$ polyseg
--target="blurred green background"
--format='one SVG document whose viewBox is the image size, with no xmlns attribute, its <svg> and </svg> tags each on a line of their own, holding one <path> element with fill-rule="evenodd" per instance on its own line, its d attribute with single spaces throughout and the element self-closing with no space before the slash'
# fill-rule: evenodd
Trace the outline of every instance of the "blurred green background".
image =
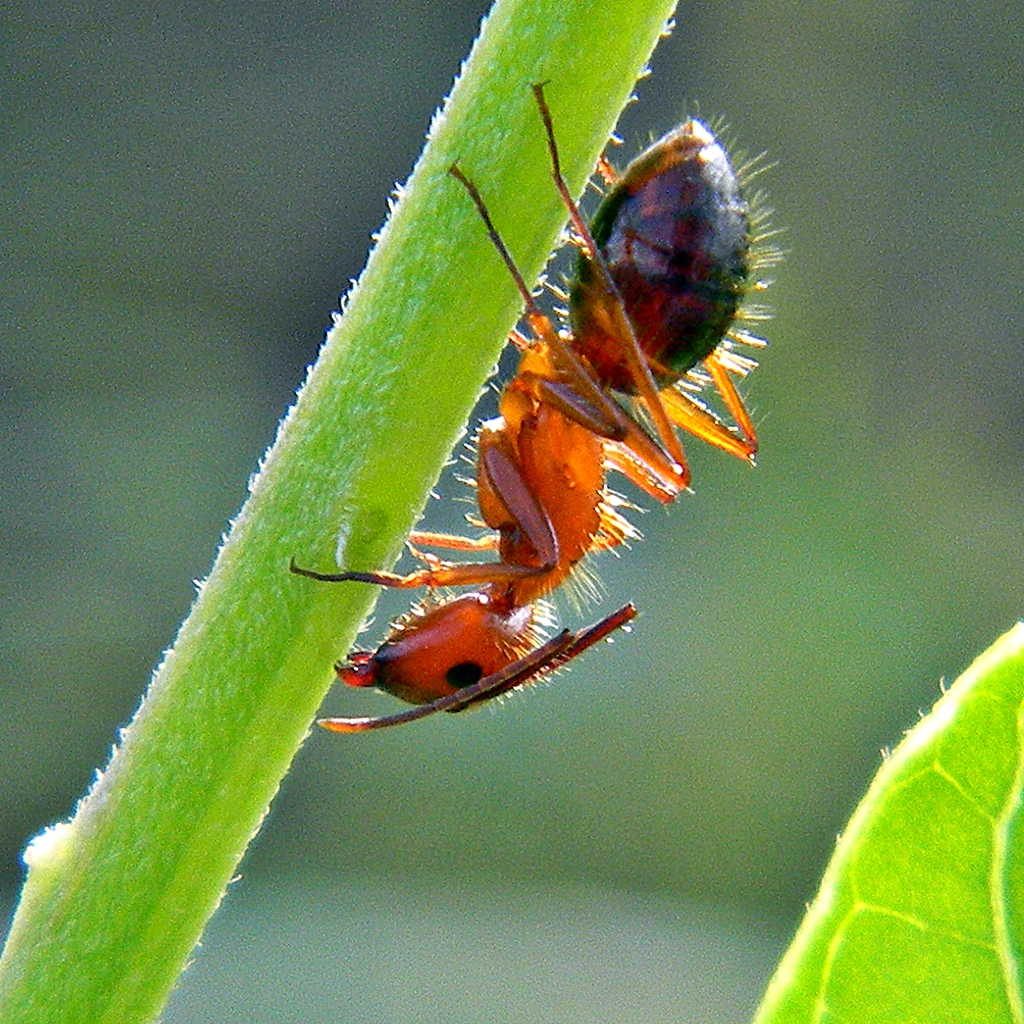
<svg viewBox="0 0 1024 1024">
<path fill-rule="evenodd" d="M 366 737 L 310 736 L 165 1021 L 741 1021 L 747 1018 L 878 758 L 952 677 L 1024 612 L 1024 367 L 1021 356 L 1023 10 L 1019 4 L 864 0 L 857 4 L 737 0 L 686 4 L 621 124 L 625 156 L 690 112 L 725 119 L 740 147 L 778 162 L 765 178 L 788 254 L 771 292 L 770 348 L 745 390 L 763 441 L 758 470 L 690 443 L 696 494 L 642 516 L 643 544 L 598 566 L 608 597 L 581 615 L 564 599 L 560 610 L 576 625 L 629 598 L 643 609 L 634 631 L 549 684 L 496 709 Z M 0 603 L 0 882 L 13 900 L 26 839 L 70 812 L 136 706 L 151 669 L 172 638 L 254 469 L 386 211 L 387 192 L 411 170 L 431 115 L 471 45 L 485 3 L 214 3 L 59 5 L 3 13 L 2 168 Z M 391 711 L 387 697 L 336 692 L 327 711 Z M 433 502 L 429 524 L 452 529 L 466 506 Z M 379 610 L 373 640 L 401 600 Z"/>
</svg>

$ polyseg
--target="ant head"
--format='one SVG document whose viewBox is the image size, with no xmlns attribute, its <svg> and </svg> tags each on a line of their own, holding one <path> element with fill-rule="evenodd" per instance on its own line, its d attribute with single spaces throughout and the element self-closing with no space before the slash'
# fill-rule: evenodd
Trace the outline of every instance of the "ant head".
<svg viewBox="0 0 1024 1024">
<path fill-rule="evenodd" d="M 337 668 L 339 679 L 351 686 L 375 686 L 413 704 L 425 704 L 455 692 L 501 670 L 519 658 L 534 642 L 532 608 L 527 606 L 506 611 L 496 607 L 485 593 L 469 593 L 427 609 L 418 609 L 397 625 L 392 634 L 375 653 L 357 652 Z"/>
</svg>

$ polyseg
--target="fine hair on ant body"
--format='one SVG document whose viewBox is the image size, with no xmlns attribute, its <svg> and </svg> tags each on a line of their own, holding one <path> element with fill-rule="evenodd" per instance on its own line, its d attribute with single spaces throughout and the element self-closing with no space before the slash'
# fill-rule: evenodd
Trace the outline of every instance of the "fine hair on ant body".
<svg viewBox="0 0 1024 1024">
<path fill-rule="evenodd" d="M 291 564 L 292 573 L 325 582 L 359 582 L 397 588 L 473 587 L 471 591 L 417 607 L 396 623 L 376 652 L 353 652 L 335 671 L 348 686 L 377 686 L 417 707 L 384 717 L 321 719 L 319 724 L 332 731 L 351 732 L 385 727 L 486 701 L 553 671 L 629 622 L 636 612 L 630 603 L 586 629 L 539 640 L 540 601 L 567 581 L 585 555 L 617 546 L 637 535 L 606 491 L 607 472 L 614 469 L 659 502 L 671 502 L 690 482 L 677 427 L 752 463 L 757 450 L 755 429 L 733 382 L 756 364 L 732 350 L 732 341 L 764 345 L 760 339 L 732 327 L 744 294 L 764 286 L 750 283 L 751 214 L 725 152 L 702 122 L 689 120 L 655 143 L 617 177 L 603 158 L 598 168 L 610 188 L 588 227 L 562 175 L 553 124 L 542 85 L 532 86 L 546 134 L 554 183 L 568 212 L 579 253 L 569 296 L 569 330 L 559 330 L 538 305 L 496 228 L 479 190 L 456 163 L 449 171 L 468 193 L 523 299 L 526 334 L 514 330 L 510 339 L 520 352 L 519 367 L 499 398 L 499 416 L 481 425 L 477 440 L 477 498 L 481 521 L 491 532 L 478 538 L 414 531 L 408 540 L 425 567 L 403 575 L 385 571 L 321 573 Z M 494 551 L 495 561 L 448 563 L 418 546 L 466 552 Z M 735 425 L 721 420 L 695 394 L 709 381 L 718 391 Z M 615 395 L 634 401 L 645 419 L 630 412 Z"/>
</svg>

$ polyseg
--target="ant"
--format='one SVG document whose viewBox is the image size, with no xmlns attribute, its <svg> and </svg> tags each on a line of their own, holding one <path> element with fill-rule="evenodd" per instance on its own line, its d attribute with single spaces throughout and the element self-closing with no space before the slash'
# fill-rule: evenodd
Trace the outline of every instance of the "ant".
<svg viewBox="0 0 1024 1024">
<path fill-rule="evenodd" d="M 478 538 L 415 531 L 409 548 L 425 567 L 404 575 L 383 571 L 322 573 L 290 564 L 293 573 L 324 582 L 354 581 L 394 588 L 476 587 L 469 592 L 415 608 L 398 622 L 376 652 L 355 651 L 335 671 L 348 686 L 377 686 L 417 707 L 384 717 L 322 719 L 319 724 L 332 731 L 353 732 L 389 726 L 492 699 L 565 664 L 630 621 L 637 613 L 631 603 L 579 633 L 566 630 L 540 643 L 541 600 L 568 580 L 585 555 L 617 546 L 638 535 L 606 490 L 607 471 L 614 469 L 658 501 L 671 503 L 691 479 L 676 427 L 752 463 L 758 447 L 753 424 L 732 379 L 753 369 L 754 361 L 733 351 L 732 341 L 763 345 L 763 341 L 732 326 L 744 294 L 765 285 L 747 282 L 756 260 L 751 255 L 753 217 L 724 150 L 701 121 L 689 120 L 649 147 L 618 177 L 603 158 L 597 169 L 610 188 L 588 227 L 562 175 L 552 118 L 541 84 L 532 86 L 544 126 L 554 182 L 568 212 L 579 254 L 569 293 L 569 330 L 559 330 L 539 306 L 495 227 L 481 193 L 456 163 L 449 170 L 474 202 L 491 241 L 522 294 L 527 335 L 514 330 L 510 339 L 520 352 L 519 368 L 500 396 L 498 417 L 482 424 L 477 439 L 477 496 L 481 521 L 491 532 Z M 459 551 L 495 551 L 497 561 L 449 563 L 412 545 Z M 729 426 L 696 397 L 708 380 L 715 385 L 736 426 Z M 645 419 L 630 413 L 615 395 L 636 400 Z"/>
</svg>

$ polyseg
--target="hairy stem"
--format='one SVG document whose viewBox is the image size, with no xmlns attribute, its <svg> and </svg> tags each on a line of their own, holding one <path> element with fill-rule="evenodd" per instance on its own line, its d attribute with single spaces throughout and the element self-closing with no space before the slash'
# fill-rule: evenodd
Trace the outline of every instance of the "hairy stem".
<svg viewBox="0 0 1024 1024">
<path fill-rule="evenodd" d="M 539 272 L 566 215 L 552 186 L 544 139 L 530 85 L 545 80 L 568 180 L 580 190 L 674 6 L 666 0 L 497 0 L 452 95 L 431 126 L 429 142 L 300 395 L 284 422 L 202 590 L 114 755 L 72 817 L 34 842 L 25 857 L 31 867 L 0 967 L 0 1022 L 125 1024 L 154 1018 L 222 895 L 332 681 L 331 662 L 346 651 L 372 600 L 372 587 L 321 587 L 288 573 L 289 559 L 330 568 L 341 539 L 349 568 L 379 568 L 392 562 L 465 422 L 520 307 L 515 285 L 491 248 L 472 203 L 447 169 L 455 161 L 483 190 L 504 236 L 529 281 Z"/>
</svg>

